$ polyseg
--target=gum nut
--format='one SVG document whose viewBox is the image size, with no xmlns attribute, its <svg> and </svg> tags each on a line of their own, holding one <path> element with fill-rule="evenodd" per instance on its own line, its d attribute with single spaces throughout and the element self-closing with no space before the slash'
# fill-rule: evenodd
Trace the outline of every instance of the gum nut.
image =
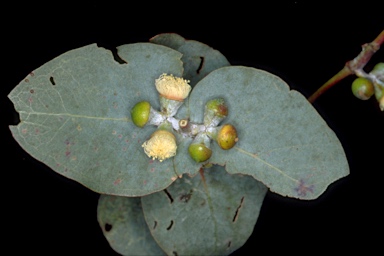
<svg viewBox="0 0 384 256">
<path fill-rule="evenodd" d="M 359 99 L 364 100 L 368 100 L 374 93 L 374 88 L 373 84 L 369 79 L 362 77 L 358 77 L 352 82 L 352 86 L 351 87 L 353 95 Z"/>
<path fill-rule="evenodd" d="M 145 101 L 140 101 L 142 102 L 139 102 L 132 108 L 131 113 L 131 117 L 134 124 L 139 127 L 143 127 L 148 121 L 150 113 L 150 109 L 151 107 L 149 102 Z"/>
<path fill-rule="evenodd" d="M 237 132 L 234 126 L 230 124 L 224 124 L 218 133 L 216 141 L 221 148 L 225 150 L 231 149 L 236 143 L 238 141 Z"/>
<path fill-rule="evenodd" d="M 197 162 L 203 162 L 207 160 L 211 157 L 212 153 L 212 150 L 207 147 L 203 144 L 197 143 L 193 143 L 189 146 L 188 150 L 191 157 Z"/>
<path fill-rule="evenodd" d="M 215 114 L 217 116 L 222 117 L 226 117 L 228 114 L 228 109 L 223 99 L 221 98 L 217 99 L 215 99 L 209 100 L 206 104 L 206 106 L 208 110 L 212 110 Z"/>
<path fill-rule="evenodd" d="M 379 72 L 384 72 L 384 63 L 382 62 L 378 62 L 380 63 L 377 63 L 374 67 L 372 71 Z"/>
</svg>

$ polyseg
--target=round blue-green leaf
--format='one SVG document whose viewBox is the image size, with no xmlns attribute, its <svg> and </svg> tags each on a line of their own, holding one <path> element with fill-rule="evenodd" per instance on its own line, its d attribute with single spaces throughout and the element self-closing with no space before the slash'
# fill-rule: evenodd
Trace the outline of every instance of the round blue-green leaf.
<svg viewBox="0 0 384 256">
<path fill-rule="evenodd" d="M 165 255 L 164 253 L 154 240 L 146 224 L 143 213 L 140 198 L 136 197 L 125 197 L 106 195 L 100 195 L 97 208 L 97 219 L 104 235 L 112 248 L 121 255 L 130 255 L 134 256 L 139 255 Z"/>
<path fill-rule="evenodd" d="M 201 42 L 193 40 L 188 40 L 181 36 L 177 34 L 173 33 L 162 33 L 151 38 L 150 41 L 152 43 L 164 45 L 183 53 L 182 60 L 184 64 L 184 69 L 183 78 L 190 80 L 190 85 L 193 86 L 204 77 L 212 71 L 225 66 L 230 66 L 230 64 L 226 57 L 218 51 L 207 45 Z"/>
<path fill-rule="evenodd" d="M 21 147 L 31 155 L 64 176 L 74 180 L 99 193 L 129 196 L 140 196 L 164 189 L 177 178 L 171 158 L 161 163 L 148 158 L 140 145 L 149 138 L 155 127 L 137 128 L 130 119 L 130 111 L 137 102 L 144 100 L 149 101 L 155 109 L 159 108 L 158 94 L 154 85 L 155 80 L 163 73 L 169 73 L 182 77 L 183 67 L 181 60 L 181 53 L 167 47 L 150 43 L 136 43 L 118 47 L 118 56 L 127 63 L 116 62 L 111 52 L 94 44 L 69 51 L 50 61 L 32 72 L 10 92 L 9 96 L 20 116 L 21 123 L 10 127 L 12 134 Z"/>
<path fill-rule="evenodd" d="M 253 68 L 240 66 L 232 66 L 218 69 L 212 72 L 198 83 L 194 88 L 189 98 L 191 121 L 196 122 L 203 122 L 204 105 L 209 99 L 222 97 L 228 105 L 229 116 L 221 123 L 230 123 L 236 127 L 239 139 L 235 147 L 229 150 L 223 150 L 215 143 L 211 144 L 213 153 L 210 162 L 223 165 L 229 173 L 238 173 L 249 174 L 269 187 L 271 191 L 287 196 L 303 199 L 313 199 L 322 194 L 331 183 L 349 174 L 349 166 L 342 145 L 335 134 L 305 97 L 295 90 L 290 90 L 288 85 L 280 78 L 270 73 Z"/>
<path fill-rule="evenodd" d="M 145 220 L 154 238 L 167 255 L 228 255 L 242 246 L 252 233 L 260 211 L 267 189 L 264 185 L 248 175 L 229 174 L 220 166 L 214 166 L 209 169 L 202 170 L 192 178 L 187 175 L 175 182 L 164 191 L 141 197 Z"/>
</svg>

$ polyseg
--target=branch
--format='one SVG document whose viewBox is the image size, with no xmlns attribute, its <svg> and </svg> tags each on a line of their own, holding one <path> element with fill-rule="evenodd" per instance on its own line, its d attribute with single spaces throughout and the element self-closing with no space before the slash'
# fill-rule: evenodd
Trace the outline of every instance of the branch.
<svg viewBox="0 0 384 256">
<path fill-rule="evenodd" d="M 314 93 L 308 98 L 309 103 L 313 103 L 317 98 L 334 85 L 346 77 L 350 75 L 357 74 L 361 73 L 364 67 L 368 62 L 374 54 L 375 52 L 379 50 L 381 45 L 384 41 L 384 29 L 371 43 L 367 43 L 362 46 L 362 50 L 357 57 L 352 60 L 348 61 L 342 69 L 335 75 L 324 84 Z"/>
</svg>

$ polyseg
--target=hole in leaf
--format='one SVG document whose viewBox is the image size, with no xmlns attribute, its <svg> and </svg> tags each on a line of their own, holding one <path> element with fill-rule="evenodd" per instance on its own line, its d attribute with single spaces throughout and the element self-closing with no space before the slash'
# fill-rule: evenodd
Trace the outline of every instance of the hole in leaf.
<svg viewBox="0 0 384 256">
<path fill-rule="evenodd" d="M 200 56 L 200 61 L 201 59 L 198 69 L 196 71 L 197 74 L 199 74 L 204 64 L 204 57 Z"/>
<path fill-rule="evenodd" d="M 170 193 L 169 193 L 167 189 L 164 190 L 164 191 L 169 199 L 171 204 L 172 204 L 174 200 Z"/>
<path fill-rule="evenodd" d="M 117 49 L 116 48 L 112 48 L 111 51 L 113 55 L 115 61 L 119 63 L 120 64 L 127 64 L 127 62 L 120 57 L 117 53 Z"/>
<path fill-rule="evenodd" d="M 56 84 L 53 77 L 51 76 L 49 79 L 52 85 L 56 85 Z"/>
<path fill-rule="evenodd" d="M 108 223 L 106 223 L 104 227 L 104 229 L 107 233 L 108 232 L 112 229 L 112 225 Z"/>
<path fill-rule="evenodd" d="M 227 245 L 227 247 L 228 249 L 231 245 L 231 241 L 229 241 Z"/>
<path fill-rule="evenodd" d="M 98 46 L 102 47 L 110 51 L 112 54 L 115 61 L 120 64 L 127 64 L 127 62 L 120 57 L 117 52 L 117 48 L 114 46 L 109 44 L 99 43 Z"/>
<path fill-rule="evenodd" d="M 244 199 L 244 197 L 242 197 L 240 203 L 240 204 L 237 208 L 235 214 L 233 218 L 233 222 L 235 222 L 237 220 L 239 213 L 239 211 L 242 206 Z"/>
<path fill-rule="evenodd" d="M 157 225 L 157 221 L 154 221 L 153 231 L 155 228 L 156 230 Z"/>
<path fill-rule="evenodd" d="M 178 256 L 177 252 L 175 251 L 172 252 L 174 256 Z"/>
<path fill-rule="evenodd" d="M 167 228 L 167 230 L 170 230 L 172 227 L 174 222 L 173 221 L 172 219 L 170 223 L 170 224 Z"/>
</svg>

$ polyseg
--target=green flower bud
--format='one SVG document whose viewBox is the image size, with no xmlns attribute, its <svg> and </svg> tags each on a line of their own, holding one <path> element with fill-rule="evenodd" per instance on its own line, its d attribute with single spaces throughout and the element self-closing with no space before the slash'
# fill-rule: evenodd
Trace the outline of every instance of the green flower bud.
<svg viewBox="0 0 384 256">
<path fill-rule="evenodd" d="M 380 90 L 381 89 L 375 91 L 375 96 L 378 101 L 384 97 L 384 89 Z"/>
<path fill-rule="evenodd" d="M 228 114 L 228 109 L 226 104 L 225 103 L 224 99 L 220 98 L 216 99 L 213 99 L 208 101 L 205 106 L 204 119 L 204 125 L 209 126 L 217 126 Z"/>
<path fill-rule="evenodd" d="M 238 140 L 237 132 L 235 127 L 233 125 L 229 124 L 224 124 L 226 125 L 221 126 L 216 136 L 216 140 L 218 144 L 222 149 L 226 150 L 230 149 L 235 145 Z"/>
<path fill-rule="evenodd" d="M 135 104 L 135 105 L 131 110 L 131 117 L 134 124 L 139 127 L 144 127 L 147 123 L 150 115 L 150 111 L 151 107 L 150 103 L 146 101 L 142 101 Z"/>
<path fill-rule="evenodd" d="M 362 77 L 358 77 L 353 81 L 352 86 L 351 88 L 354 95 L 359 99 L 363 100 L 367 100 L 374 94 L 375 90 L 373 84 L 369 79 Z"/>
<path fill-rule="evenodd" d="M 197 162 L 203 162 L 207 160 L 211 157 L 212 153 L 212 150 L 208 148 L 203 144 L 191 144 L 188 149 L 190 156 Z"/>
<path fill-rule="evenodd" d="M 208 136 L 204 133 L 199 133 L 190 145 L 188 149 L 189 153 L 193 160 L 194 160 L 199 163 L 207 161 L 211 156 L 212 155 L 212 151 L 209 146 L 210 146 L 210 140 Z"/>
<path fill-rule="evenodd" d="M 371 73 L 380 74 L 382 75 L 380 76 L 383 76 L 384 70 L 384 63 L 382 62 L 380 62 L 376 64 L 372 70 Z"/>
</svg>

